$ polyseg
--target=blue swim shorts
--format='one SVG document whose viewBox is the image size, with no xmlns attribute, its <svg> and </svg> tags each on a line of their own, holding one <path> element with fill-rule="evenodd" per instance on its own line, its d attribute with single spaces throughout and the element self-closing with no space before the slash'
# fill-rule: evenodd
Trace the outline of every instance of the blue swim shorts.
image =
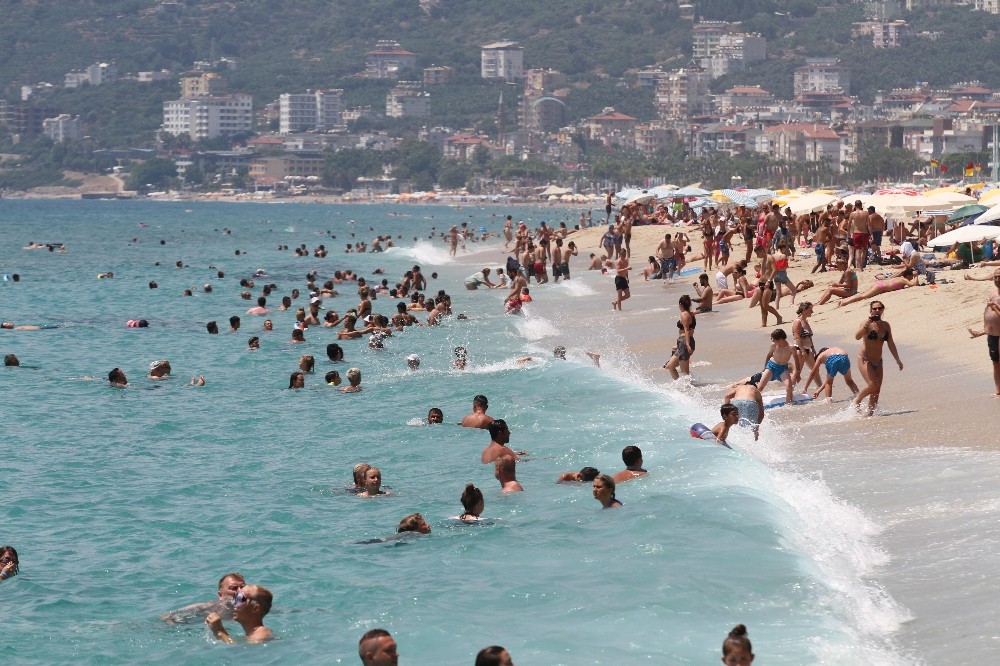
<svg viewBox="0 0 1000 666">
<path fill-rule="evenodd" d="M 848 356 L 844 354 L 839 354 L 835 355 L 830 355 L 825 362 L 825 367 L 827 372 L 830 377 L 835 377 L 838 373 L 846 376 L 847 373 L 850 369 L 850 361 Z"/>
</svg>

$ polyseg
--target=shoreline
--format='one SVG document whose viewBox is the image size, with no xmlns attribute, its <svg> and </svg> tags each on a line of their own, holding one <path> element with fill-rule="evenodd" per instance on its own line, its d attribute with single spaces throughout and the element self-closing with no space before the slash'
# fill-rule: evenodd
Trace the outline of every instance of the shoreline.
<svg viewBox="0 0 1000 666">
<path fill-rule="evenodd" d="M 985 338 L 971 339 L 966 327 L 980 328 L 990 282 L 966 281 L 962 275 L 988 276 L 993 267 L 938 272 L 952 283 L 914 287 L 881 295 L 904 368 L 899 372 L 887 348 L 885 380 L 875 417 L 863 417 L 849 408 L 851 395 L 841 376 L 834 384 L 832 402 L 820 398 L 804 405 L 767 409 L 760 443 L 740 447 L 769 466 L 825 481 L 834 497 L 879 522 L 872 543 L 888 553 L 888 561 L 861 573 L 862 579 L 883 590 L 913 615 L 887 636 L 903 652 L 934 661 L 956 645 L 942 643 L 942 636 L 954 630 L 953 616 L 940 609 L 961 607 L 969 589 L 948 582 L 954 568 L 969 577 L 979 572 L 979 559 L 973 555 L 952 556 L 952 563 L 938 562 L 920 546 L 933 533 L 975 522 L 965 515 L 941 516 L 933 532 L 911 515 L 913 497 L 891 496 L 880 490 L 883 476 L 888 479 L 903 465 L 891 463 L 895 455 L 913 459 L 933 458 L 938 450 L 987 454 L 998 450 L 992 438 L 982 438 L 984 416 L 996 414 L 997 408 Z M 675 343 L 679 296 L 694 294 L 695 273 L 665 287 L 661 281 L 643 281 L 641 271 L 664 233 L 688 232 L 693 247 L 699 247 L 700 235 L 683 227 L 652 226 L 633 228 L 631 295 L 620 314 L 605 307 L 615 293 L 609 276 L 598 291 L 587 323 L 609 327 L 625 344 L 645 379 L 660 388 L 676 385 L 662 366 Z M 722 404 L 723 386 L 761 370 L 769 345 L 769 333 L 777 327 L 771 319 L 767 328 L 760 327 L 759 310 L 744 301 L 717 306 L 712 313 L 698 314 L 697 349 L 692 359 L 692 383 L 682 379 L 677 389 Z M 865 386 L 856 364 L 860 344 L 853 335 L 868 312 L 867 300 L 838 309 L 834 298 L 810 317 L 817 349 L 836 345 L 848 351 L 855 382 Z M 864 478 L 828 470 L 829 461 L 851 456 L 889 459 L 889 464 L 872 466 Z M 596 247 L 604 230 L 600 226 L 571 235 L 580 249 L 579 266 Z M 836 281 L 840 272 L 810 275 L 816 284 L 795 301 L 817 300 L 827 285 Z M 799 256 L 788 271 L 794 282 L 806 277 L 815 261 Z M 991 547 L 989 535 L 961 530 L 973 552 Z M 948 502 L 945 481 L 920 489 L 920 493 L 939 502 Z M 783 298 L 780 310 L 789 339 L 795 315 L 789 298 Z M 782 449 L 777 461 L 769 457 L 767 439 L 779 437 Z M 861 291 L 875 279 L 873 267 L 859 274 Z M 545 288 L 533 293 L 544 315 Z M 783 392 L 782 385 L 771 382 L 764 395 Z M 742 242 L 733 249 L 733 256 L 742 256 Z M 921 575 L 915 579 L 911 567 L 920 567 Z M 975 615 L 971 621 L 984 622 L 987 618 Z"/>
</svg>

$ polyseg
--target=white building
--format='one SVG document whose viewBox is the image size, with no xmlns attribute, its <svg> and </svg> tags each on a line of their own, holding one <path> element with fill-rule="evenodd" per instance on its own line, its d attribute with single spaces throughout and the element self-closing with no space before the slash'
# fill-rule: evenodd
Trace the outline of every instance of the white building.
<svg viewBox="0 0 1000 666">
<path fill-rule="evenodd" d="M 517 42 L 509 41 L 502 41 L 481 46 L 481 76 L 485 79 L 500 79 L 509 80 L 520 79 L 524 78 L 523 59 L 523 47 L 519 46 Z"/>
<path fill-rule="evenodd" d="M 343 127 L 341 99 L 344 91 L 340 89 L 332 89 L 296 94 L 286 93 L 279 96 L 279 134 L 284 135 L 299 132 L 326 132 Z"/>
<path fill-rule="evenodd" d="M 204 97 L 176 100 L 164 102 L 164 117 L 163 132 L 176 136 L 187 135 L 196 141 L 252 131 L 253 127 L 253 118 L 252 97 L 248 94 L 235 94 L 222 97 Z"/>
<path fill-rule="evenodd" d="M 849 94 L 850 84 L 850 70 L 846 67 L 840 65 L 838 60 L 826 58 L 808 58 L 806 65 L 796 68 L 794 72 L 793 87 L 795 97 L 808 93 L 832 93 Z"/>
<path fill-rule="evenodd" d="M 1000 14 L 1000 0 L 974 0 L 974 8 L 977 10 L 993 14 Z"/>
<path fill-rule="evenodd" d="M 98 63 L 89 66 L 86 71 L 88 82 L 92 85 L 100 85 L 115 82 L 118 78 L 117 65 L 113 63 Z"/>
<path fill-rule="evenodd" d="M 366 67 L 364 76 L 368 78 L 380 78 L 397 79 L 401 73 L 415 69 L 417 58 L 416 54 L 402 49 L 398 42 L 391 40 L 379 40 L 375 49 L 366 53 Z"/>
<path fill-rule="evenodd" d="M 81 128 L 79 116 L 72 117 L 66 113 L 53 118 L 48 118 L 43 121 L 43 131 L 46 136 L 56 143 L 62 143 L 72 140 L 79 139 L 81 134 L 80 129 Z"/>
<path fill-rule="evenodd" d="M 386 102 L 386 116 L 399 118 L 406 117 L 422 117 L 430 115 L 430 94 L 426 92 L 421 92 L 420 84 L 412 83 L 408 84 L 404 83 L 391 89 L 387 95 Z"/>
</svg>

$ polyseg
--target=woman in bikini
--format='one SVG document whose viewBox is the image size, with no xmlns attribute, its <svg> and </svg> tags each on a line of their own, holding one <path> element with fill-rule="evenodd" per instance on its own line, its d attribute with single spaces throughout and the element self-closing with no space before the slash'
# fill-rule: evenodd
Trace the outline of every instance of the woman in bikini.
<svg viewBox="0 0 1000 666">
<path fill-rule="evenodd" d="M 866 291 L 855 295 L 838 302 L 837 306 L 841 307 L 848 304 L 867 299 L 889 292 L 919 285 L 919 279 L 913 270 L 908 268 L 904 270 L 902 276 L 875 282 L 873 286 Z"/>
<path fill-rule="evenodd" d="M 695 341 L 693 333 L 696 327 L 696 318 L 691 309 L 692 301 L 691 297 L 685 294 L 679 298 L 680 315 L 677 322 L 678 334 L 676 346 L 671 357 L 663 367 L 669 371 L 673 379 L 677 380 L 681 374 L 689 375 L 690 359 L 695 350 Z"/>
<path fill-rule="evenodd" d="M 752 297 L 754 290 L 750 285 L 746 277 L 746 270 L 740 267 L 735 267 L 733 273 L 735 280 L 735 288 L 731 290 L 729 289 L 721 289 L 716 295 L 715 303 L 719 304 L 733 302 L 741 300 L 745 298 Z"/>
<path fill-rule="evenodd" d="M 715 237 L 715 218 L 713 216 L 705 219 L 701 226 L 703 237 L 703 271 L 708 272 L 712 267 L 717 247 Z"/>
<path fill-rule="evenodd" d="M 815 363 L 816 353 L 811 326 L 808 322 L 808 318 L 813 312 L 813 304 L 807 301 L 800 304 L 797 310 L 797 316 L 792 326 L 792 333 L 796 358 L 796 366 L 800 369 L 807 368 L 811 372 Z M 816 380 L 818 388 L 823 388 L 817 372 Z M 809 386 L 807 383 L 804 389 L 808 393 Z"/>
<path fill-rule="evenodd" d="M 843 270 L 842 275 L 838 283 L 832 285 L 826 290 L 818 301 L 816 305 L 822 305 L 829 301 L 834 295 L 843 298 L 854 296 L 858 290 L 858 279 L 857 274 L 854 269 L 848 267 L 846 259 L 842 257 L 837 257 L 837 267 Z"/>
<path fill-rule="evenodd" d="M 896 348 L 889 323 L 882 320 L 885 307 L 881 301 L 872 301 L 870 305 L 870 316 L 863 322 L 856 333 L 856 339 L 861 340 L 863 344 L 858 357 L 860 371 L 868 385 L 854 398 L 853 403 L 856 409 L 860 406 L 866 395 L 869 399 L 867 415 L 872 416 L 877 405 L 883 380 L 883 346 L 887 344 L 892 355 L 896 361 L 900 371 L 904 368 Z"/>
</svg>

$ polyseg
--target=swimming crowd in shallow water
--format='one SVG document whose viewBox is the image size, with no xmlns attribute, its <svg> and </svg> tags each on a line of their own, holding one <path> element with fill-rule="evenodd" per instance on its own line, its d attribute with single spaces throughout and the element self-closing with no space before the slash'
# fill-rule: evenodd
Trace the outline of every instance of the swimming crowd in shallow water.
<svg viewBox="0 0 1000 666">
<path fill-rule="evenodd" d="M 385 340 L 413 326 L 435 326 L 452 315 L 452 299 L 443 288 L 430 296 L 428 282 L 419 265 L 413 265 L 392 287 L 386 278 L 370 281 L 351 270 L 335 270 L 329 279 L 321 281 L 317 272 L 308 273 L 303 290 L 296 289 L 275 300 L 279 285 L 268 281 L 267 270 L 261 269 L 239 283 L 241 299 L 256 303 L 242 314 L 229 317 L 227 333 L 239 334 L 247 317 L 264 319 L 247 342 L 248 351 L 261 351 L 261 337 L 276 334 L 273 313 L 295 309 L 289 344 L 304 343 L 307 334 L 329 330 L 336 341 L 328 344 L 325 352 L 332 363 L 345 363 L 345 342 L 364 339 L 372 352 L 383 349 Z M 274 594 L 263 585 L 248 584 L 239 573 L 228 573 L 218 581 L 217 599 L 167 613 L 161 618 L 170 624 L 204 621 L 213 636 L 226 643 L 236 642 L 224 625 L 224 621 L 234 621 L 242 627 L 246 643 L 263 643 L 276 637 L 263 623 L 274 603 Z M 495 269 L 497 282 L 490 281 L 491 268 L 485 267 L 465 281 L 466 288 L 510 288 L 504 307 L 509 314 L 520 311 L 519 304 L 530 301 L 526 280 L 544 273 L 544 264 L 552 260 L 554 280 L 570 280 L 569 259 L 578 253 L 573 242 L 563 251 L 563 236 L 543 226 L 539 233 L 542 269 L 530 272 L 508 266 Z M 506 422 L 488 415 L 489 399 L 479 394 L 472 399 L 472 411 L 461 420 L 460 426 L 488 431 L 490 439 L 481 455 L 481 463 L 491 465 L 502 493 L 523 492 L 515 469 L 528 453 L 510 448 L 511 431 Z M 591 467 L 559 475 L 558 483 L 591 483 L 593 497 L 604 509 L 624 506 L 615 493 L 620 484 L 647 474 L 640 449 L 630 445 L 622 451 L 624 469 L 611 476 Z M 397 664 L 398 652 L 390 633 L 377 628 L 362 635 L 357 649 L 363 665 Z M 363 499 L 391 494 L 382 488 L 381 470 L 372 464 L 358 463 L 349 492 Z M 742 666 L 754 660 L 742 624 L 732 631 L 723 646 L 723 663 Z M 462 490 L 460 522 L 473 523 L 484 520 L 485 502 L 482 490 L 470 483 Z M 325 373 L 323 383 L 347 394 L 363 391 L 361 369 L 352 367 L 345 371 L 346 385 L 337 369 Z M 298 366 L 289 376 L 288 390 L 302 389 L 316 372 L 316 357 L 306 354 L 299 357 Z M 0 547 L 0 583 L 14 578 L 20 572 L 17 553 L 12 546 Z M 419 512 L 401 518 L 395 535 L 430 534 L 431 526 Z M 477 666 L 514 664 L 508 651 L 496 645 L 485 648 L 475 657 Z M 159 382 L 172 378 L 173 368 L 170 359 L 152 360 L 145 374 L 148 382 Z M 324 306 L 324 302 L 356 287 L 358 304 L 341 313 Z M 723 445 L 735 411 L 722 408 L 723 422 L 708 432 Z M 117 390 L 133 387 L 124 370 L 116 366 L 107 375 L 108 384 Z M 523 247 L 526 262 L 537 255 L 522 222 L 516 245 Z M 380 297 L 394 301 L 396 311 L 391 317 L 375 312 L 373 305 Z M 456 347 L 452 368 L 463 371 L 470 361 L 466 347 Z M 445 420 L 441 408 L 430 408 L 425 423 L 436 426 Z M 125 321 L 126 328 L 149 328 L 153 323 L 143 318 Z M 415 353 L 405 357 L 409 371 L 419 371 L 421 361 Z M 25 331 L 38 330 L 47 327 L 4 323 L 3 328 Z M 205 322 L 207 335 L 220 335 L 218 321 Z M 453 230 L 442 238 L 454 249 L 460 242 Z M 205 386 L 209 380 L 200 374 L 190 378 L 190 386 Z M 8 353 L 4 363 L 11 368 L 20 365 L 16 356 Z M 566 347 L 556 347 L 554 358 L 566 360 Z M 599 367 L 601 357 L 592 351 L 585 354 Z M 295 249 L 297 256 L 309 256 L 310 251 L 303 246 Z M 312 256 L 326 256 L 325 248 L 316 248 Z M 193 296 L 194 287 L 183 290 L 184 297 Z M 514 359 L 521 364 L 531 361 L 531 356 Z M 305 293 L 308 302 L 296 308 Z M 201 290 L 211 292 L 213 286 L 207 283 Z M 382 248 L 379 242 L 374 242 L 372 252 Z M 272 310 L 271 300 L 281 303 Z M 253 291 L 260 288 L 260 295 L 254 298 Z M 160 287 L 152 280 L 149 289 Z"/>
</svg>

